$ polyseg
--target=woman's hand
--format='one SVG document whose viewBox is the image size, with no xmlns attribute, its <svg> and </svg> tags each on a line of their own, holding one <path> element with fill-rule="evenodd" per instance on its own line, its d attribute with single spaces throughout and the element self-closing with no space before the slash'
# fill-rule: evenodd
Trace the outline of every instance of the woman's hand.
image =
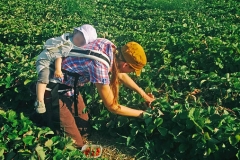
<svg viewBox="0 0 240 160">
<path fill-rule="evenodd" d="M 152 103 L 155 99 L 154 95 L 151 93 L 144 93 L 144 95 L 142 95 L 142 96 L 146 103 L 149 108 L 151 105 L 151 101 Z"/>
</svg>

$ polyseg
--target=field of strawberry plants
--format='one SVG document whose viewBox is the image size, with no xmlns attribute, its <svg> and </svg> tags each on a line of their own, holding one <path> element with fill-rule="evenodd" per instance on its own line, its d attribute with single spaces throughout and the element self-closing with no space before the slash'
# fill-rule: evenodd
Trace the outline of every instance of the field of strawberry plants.
<svg viewBox="0 0 240 160">
<path fill-rule="evenodd" d="M 71 32 L 73 27 L 88 23 L 96 27 L 99 37 L 104 37 L 110 39 L 119 47 L 129 41 L 135 41 L 141 44 L 145 49 L 149 62 L 139 78 L 133 75 L 130 76 L 143 88 L 153 93 L 157 99 L 152 103 L 153 109 L 144 107 L 142 98 L 135 93 L 123 87 L 120 88 L 120 103 L 134 108 L 145 109 L 152 114 L 146 115 L 141 119 L 123 117 L 114 115 L 107 111 L 99 99 L 98 94 L 87 85 L 80 89 L 87 105 L 91 110 L 91 121 L 93 129 L 117 138 L 117 142 L 136 151 L 135 159 L 160 159 L 164 160 L 171 159 L 181 160 L 188 159 L 214 159 L 231 160 L 240 159 L 240 38 L 240 4 L 238 0 L 167 0 L 134 0 L 130 1 L 124 0 L 60 0 L 41 0 L 37 1 L 29 0 L 1 0 L 0 5 L 0 106 L 0 159 L 7 159 L 58 159 L 84 159 L 84 155 L 73 147 L 70 139 L 52 135 L 52 131 L 47 128 L 39 128 L 28 119 L 26 115 L 13 111 L 23 107 L 26 112 L 33 112 L 34 95 L 29 92 L 29 84 L 36 80 L 35 61 L 36 57 L 40 52 L 43 44 L 48 38 L 61 35 L 66 32 Z M 158 108 L 165 114 L 159 115 Z"/>
</svg>

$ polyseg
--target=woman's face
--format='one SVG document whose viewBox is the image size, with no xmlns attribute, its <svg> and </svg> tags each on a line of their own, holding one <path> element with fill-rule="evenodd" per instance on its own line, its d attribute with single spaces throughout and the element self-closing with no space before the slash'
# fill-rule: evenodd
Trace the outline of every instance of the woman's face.
<svg viewBox="0 0 240 160">
<path fill-rule="evenodd" d="M 135 71 L 128 63 L 121 61 L 119 61 L 118 64 L 118 68 L 120 73 L 130 73 Z"/>
<path fill-rule="evenodd" d="M 80 47 L 86 44 L 85 38 L 84 37 L 82 33 L 83 32 L 78 32 L 76 33 L 75 33 L 73 37 L 73 41 L 74 45 Z"/>
</svg>

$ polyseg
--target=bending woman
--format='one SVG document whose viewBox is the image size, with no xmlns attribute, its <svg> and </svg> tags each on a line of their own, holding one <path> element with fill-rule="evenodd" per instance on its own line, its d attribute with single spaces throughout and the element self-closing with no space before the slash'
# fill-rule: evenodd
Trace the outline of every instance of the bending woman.
<svg viewBox="0 0 240 160">
<path fill-rule="evenodd" d="M 138 77 L 142 69 L 146 65 L 147 61 L 145 53 L 142 47 L 138 43 L 134 42 L 130 42 L 125 45 L 117 50 L 115 45 L 111 41 L 102 38 L 98 38 L 98 39 L 92 42 L 81 47 L 87 50 L 94 50 L 100 52 L 109 58 L 110 67 L 100 61 L 92 59 L 86 57 L 82 57 L 70 56 L 63 60 L 62 65 L 62 69 L 71 73 L 76 73 L 80 75 L 77 86 L 81 86 L 88 82 L 94 83 L 101 98 L 104 104 L 109 111 L 115 114 L 122 115 L 122 116 L 139 117 L 143 114 L 144 111 L 140 110 L 133 109 L 126 106 L 120 105 L 118 102 L 118 92 L 119 82 L 123 83 L 126 86 L 140 94 L 146 102 L 150 103 L 155 99 L 143 91 L 126 73 L 135 72 Z M 60 104 L 60 122 L 66 133 L 75 140 L 76 147 L 82 147 L 83 143 L 80 132 L 77 132 L 77 125 L 74 123 L 73 112 L 65 106 Z M 62 84 L 73 87 L 75 78 L 69 75 L 65 75 L 64 78 L 59 78 Z M 72 92 L 68 92 L 67 95 L 72 97 L 73 93 Z M 80 105 L 85 106 L 83 101 L 81 100 L 81 104 L 77 103 Z M 74 50 L 78 49 L 76 46 Z M 70 53 L 71 55 L 76 53 Z"/>
</svg>

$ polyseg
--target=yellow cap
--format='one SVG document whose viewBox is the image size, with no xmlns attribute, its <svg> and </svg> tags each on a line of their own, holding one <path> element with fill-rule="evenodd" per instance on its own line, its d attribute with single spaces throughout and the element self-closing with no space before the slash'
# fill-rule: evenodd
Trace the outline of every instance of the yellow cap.
<svg viewBox="0 0 240 160">
<path fill-rule="evenodd" d="M 129 65 L 134 69 L 137 76 L 140 76 L 141 71 L 144 66 L 146 65 L 147 61 L 146 55 L 144 51 L 144 50 L 141 45 L 135 42 L 129 42 L 121 48 L 121 51 L 124 58 Z"/>
</svg>

